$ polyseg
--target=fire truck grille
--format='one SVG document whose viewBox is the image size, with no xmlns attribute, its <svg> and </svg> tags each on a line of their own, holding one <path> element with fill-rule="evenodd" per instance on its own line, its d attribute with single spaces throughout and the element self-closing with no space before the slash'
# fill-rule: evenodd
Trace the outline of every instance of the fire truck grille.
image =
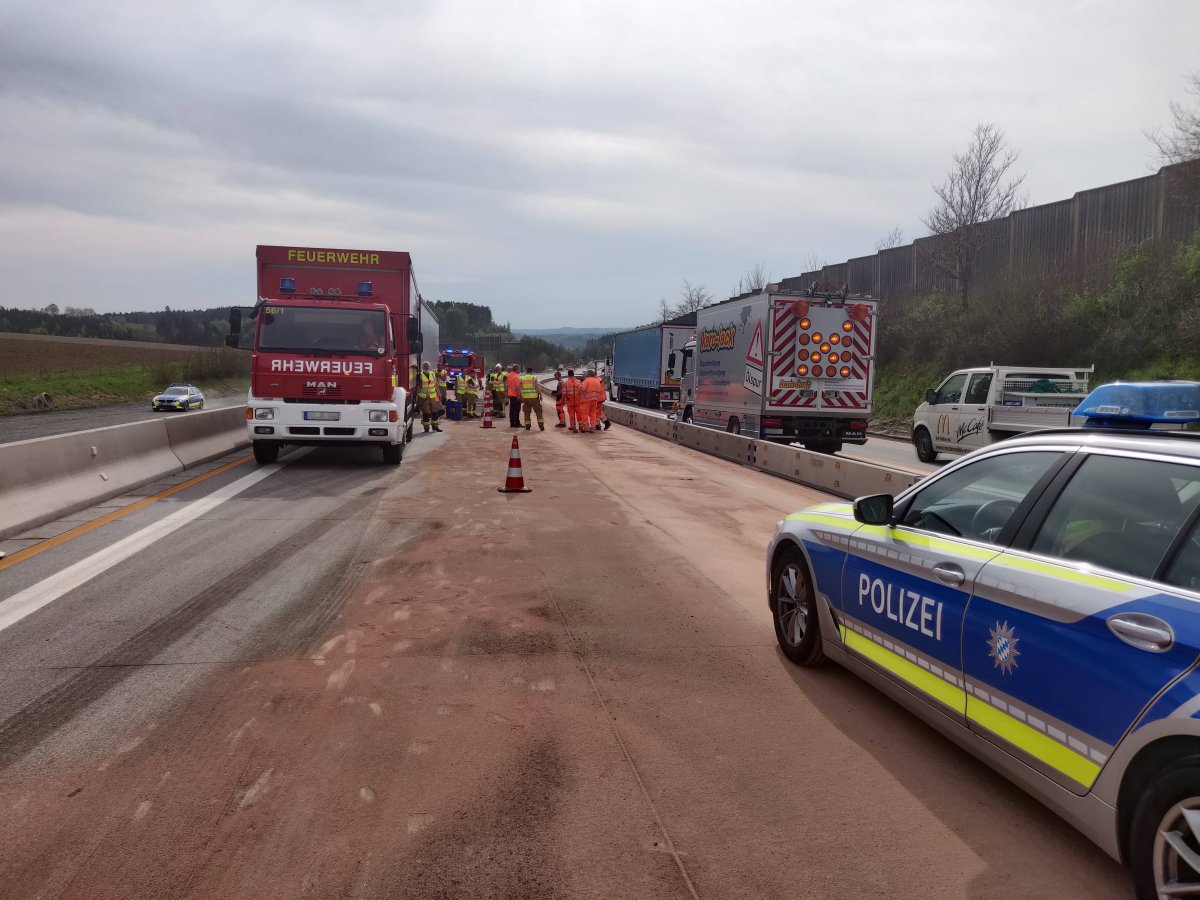
<svg viewBox="0 0 1200 900">
<path fill-rule="evenodd" d="M 306 386 L 301 387 L 301 396 L 306 397 L 337 398 L 341 396 L 341 387 L 323 387 L 321 388 Z"/>
</svg>

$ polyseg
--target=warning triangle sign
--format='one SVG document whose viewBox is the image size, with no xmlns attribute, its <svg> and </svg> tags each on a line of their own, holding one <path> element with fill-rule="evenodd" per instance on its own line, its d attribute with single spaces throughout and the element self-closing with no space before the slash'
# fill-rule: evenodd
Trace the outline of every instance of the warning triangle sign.
<svg viewBox="0 0 1200 900">
<path fill-rule="evenodd" d="M 747 362 L 762 367 L 764 354 L 763 349 L 762 324 L 761 319 L 756 324 L 756 325 L 746 358 Z"/>
</svg>

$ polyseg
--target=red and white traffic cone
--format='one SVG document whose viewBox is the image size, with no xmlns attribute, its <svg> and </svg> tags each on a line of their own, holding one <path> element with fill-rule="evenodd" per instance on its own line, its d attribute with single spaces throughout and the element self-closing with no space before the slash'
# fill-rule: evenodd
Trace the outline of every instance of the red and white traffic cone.
<svg viewBox="0 0 1200 900">
<path fill-rule="evenodd" d="M 493 429 L 492 416 L 493 409 L 492 404 L 492 394 L 490 389 L 485 392 L 484 416 L 481 428 Z"/>
<path fill-rule="evenodd" d="M 506 493 L 513 492 L 532 492 L 529 488 L 525 487 L 517 437 L 514 435 L 511 447 L 509 463 L 505 485 L 497 490 L 501 492 Z"/>
</svg>

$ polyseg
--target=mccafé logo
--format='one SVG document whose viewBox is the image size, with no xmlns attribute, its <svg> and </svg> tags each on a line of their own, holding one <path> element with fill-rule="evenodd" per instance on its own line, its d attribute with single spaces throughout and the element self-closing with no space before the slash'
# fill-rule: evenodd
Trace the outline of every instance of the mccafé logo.
<svg viewBox="0 0 1200 900">
<path fill-rule="evenodd" d="M 726 350 L 733 349 L 736 336 L 736 325 L 732 323 L 728 325 L 711 330 L 702 330 L 700 344 L 700 351 L 704 352 Z"/>
</svg>

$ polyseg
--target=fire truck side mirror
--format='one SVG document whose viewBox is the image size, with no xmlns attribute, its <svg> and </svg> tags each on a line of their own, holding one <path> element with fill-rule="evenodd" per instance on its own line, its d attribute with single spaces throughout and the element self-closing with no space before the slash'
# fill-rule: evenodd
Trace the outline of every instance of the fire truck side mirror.
<svg viewBox="0 0 1200 900">
<path fill-rule="evenodd" d="M 236 349 L 239 346 L 241 326 L 241 310 L 236 308 L 231 308 L 229 319 L 229 332 L 225 339 L 226 346 Z"/>
<path fill-rule="evenodd" d="M 418 321 L 413 317 L 409 317 L 407 321 L 406 330 L 406 334 L 407 342 L 411 344 L 422 341 L 422 336 L 420 326 Z"/>
</svg>

